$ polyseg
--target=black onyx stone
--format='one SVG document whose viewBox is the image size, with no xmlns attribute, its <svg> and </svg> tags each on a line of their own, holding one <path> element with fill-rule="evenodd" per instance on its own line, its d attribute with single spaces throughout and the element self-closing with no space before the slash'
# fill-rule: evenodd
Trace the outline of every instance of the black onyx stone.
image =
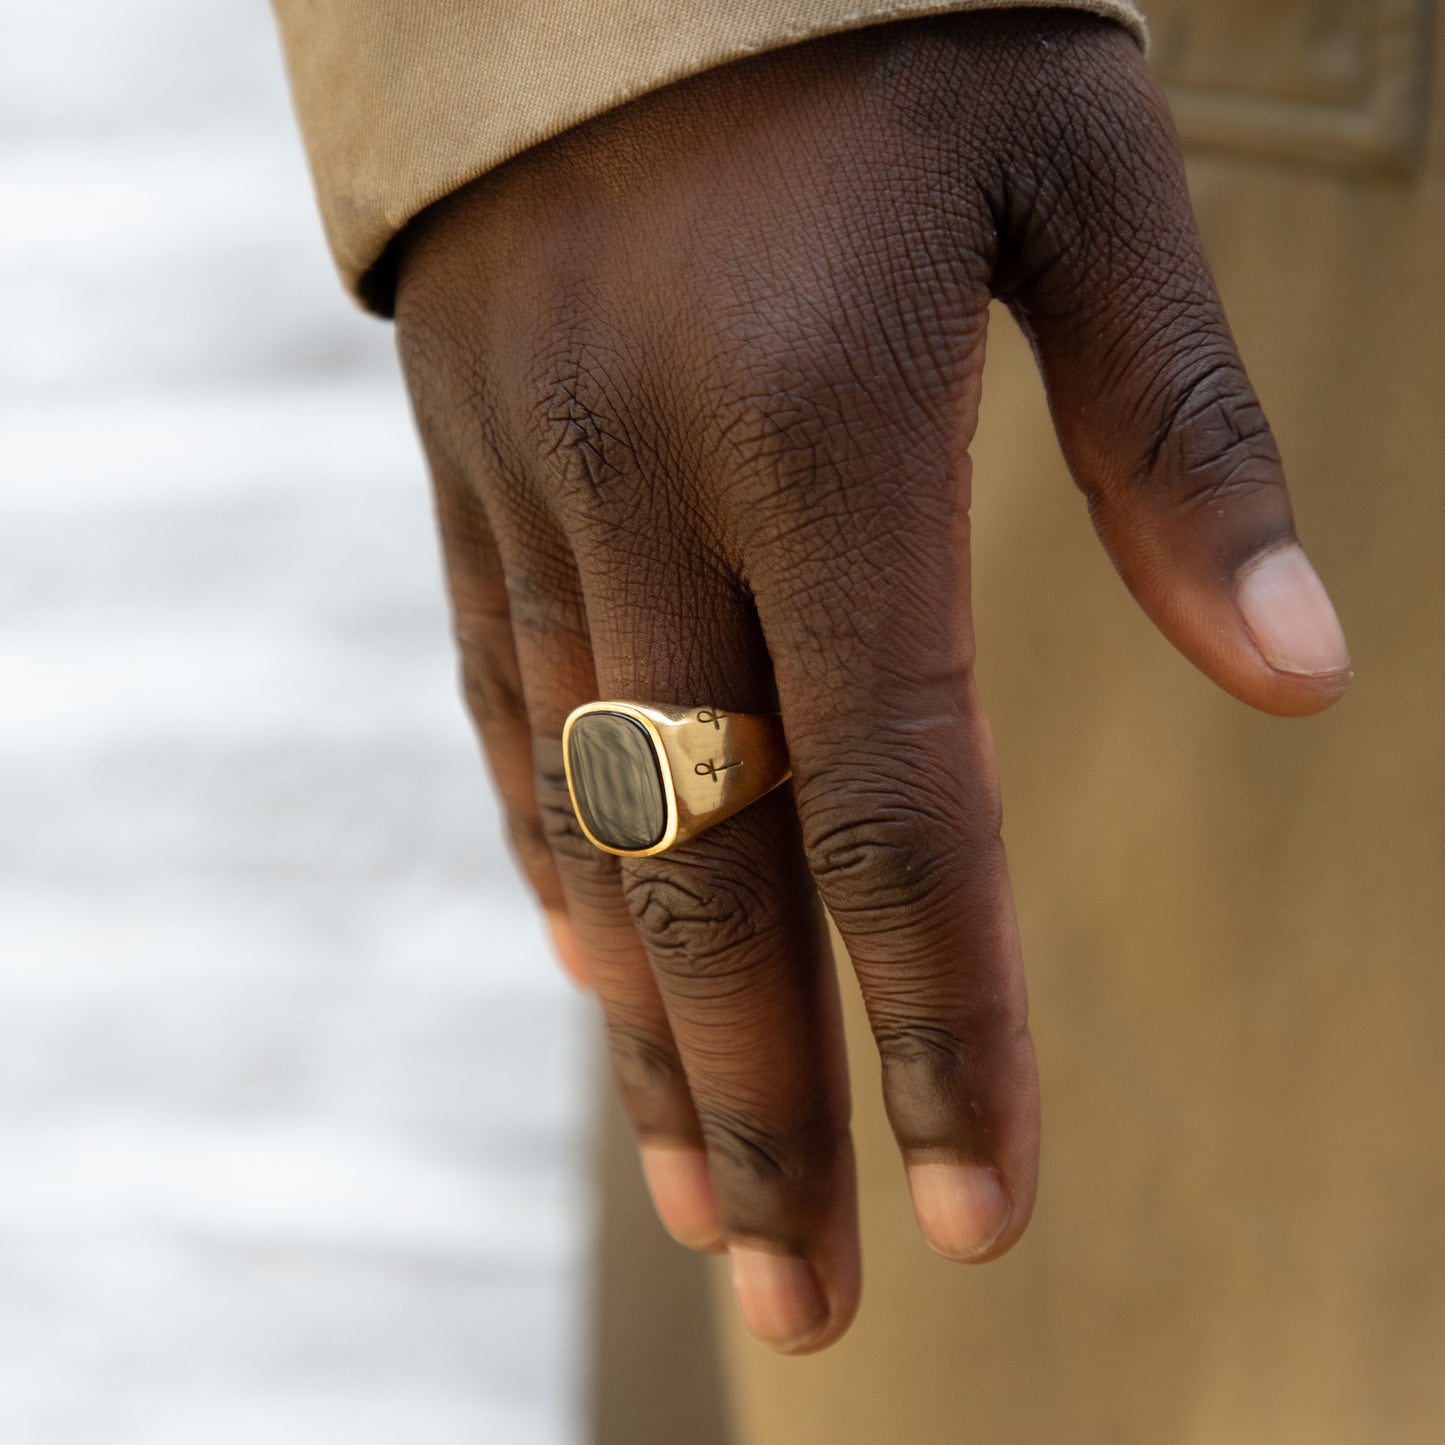
<svg viewBox="0 0 1445 1445">
<path fill-rule="evenodd" d="M 650 736 L 638 722 L 617 713 L 593 712 L 574 721 L 568 739 L 568 759 L 574 800 L 579 816 L 593 837 L 610 847 L 630 851 L 646 850 L 661 841 L 666 829 L 667 809 L 661 775 Z"/>
</svg>

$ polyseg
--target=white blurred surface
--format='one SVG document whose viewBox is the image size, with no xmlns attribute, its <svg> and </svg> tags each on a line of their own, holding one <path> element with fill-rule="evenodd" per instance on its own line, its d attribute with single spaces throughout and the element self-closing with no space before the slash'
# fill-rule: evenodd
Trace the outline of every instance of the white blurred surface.
<svg viewBox="0 0 1445 1445">
<path fill-rule="evenodd" d="M 588 1217 L 581 1169 L 583 1013 L 546 954 L 537 921 L 500 843 L 495 810 L 457 701 L 426 489 L 384 326 L 352 312 L 328 270 L 267 14 L 259 0 L 6 0 L 0 14 L 0 839 L 0 1440 L 6 1445 L 561 1445 L 579 1439 L 580 1277 Z"/>
</svg>

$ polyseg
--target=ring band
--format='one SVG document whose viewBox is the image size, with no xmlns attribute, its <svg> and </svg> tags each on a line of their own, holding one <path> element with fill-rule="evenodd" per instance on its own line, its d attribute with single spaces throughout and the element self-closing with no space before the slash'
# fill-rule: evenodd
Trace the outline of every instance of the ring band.
<svg viewBox="0 0 1445 1445">
<path fill-rule="evenodd" d="M 571 803 L 584 834 L 596 847 L 619 856 L 646 857 L 666 852 L 736 813 L 788 779 L 791 770 L 779 715 L 728 713 L 714 707 L 685 708 L 666 705 L 609 701 L 584 704 L 568 716 L 563 733 L 564 764 Z"/>
</svg>

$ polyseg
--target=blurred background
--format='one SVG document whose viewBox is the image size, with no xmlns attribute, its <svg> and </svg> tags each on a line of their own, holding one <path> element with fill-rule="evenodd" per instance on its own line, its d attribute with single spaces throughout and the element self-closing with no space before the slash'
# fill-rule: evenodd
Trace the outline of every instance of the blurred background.
<svg viewBox="0 0 1445 1445">
<path fill-rule="evenodd" d="M 585 1028 L 501 843 L 492 799 L 457 699 L 427 491 L 385 327 L 351 309 L 331 273 L 291 117 L 269 11 L 259 0 L 5 0 L 0 92 L 0 784 L 0 1439 L 8 1445 L 326 1445 L 572 1442 L 580 1437 L 582 1257 L 590 1227 L 582 1169 Z"/>
</svg>

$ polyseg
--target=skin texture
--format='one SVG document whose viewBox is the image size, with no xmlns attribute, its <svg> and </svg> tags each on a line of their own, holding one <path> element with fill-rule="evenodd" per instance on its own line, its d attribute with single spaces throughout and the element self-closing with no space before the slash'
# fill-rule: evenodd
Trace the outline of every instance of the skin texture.
<svg viewBox="0 0 1445 1445">
<path fill-rule="evenodd" d="M 973 677 L 968 508 L 988 304 L 1003 298 L 1035 344 L 1064 453 L 1121 577 L 1167 637 L 1216 682 L 1256 708 L 1297 716 L 1327 707 L 1350 681 L 1343 637 L 1296 541 L 1277 452 L 1235 348 L 1199 246 L 1167 106 L 1130 38 L 1110 24 L 1063 13 L 1012 11 L 903 23 L 835 37 L 731 66 L 634 102 L 525 155 L 430 209 L 405 235 L 398 262 L 398 342 L 433 474 L 467 698 L 505 802 L 514 845 L 570 971 L 595 987 L 607 1020 L 614 1071 L 663 1221 L 693 1247 L 731 1249 L 742 1311 L 756 1334 L 785 1351 L 820 1349 L 843 1333 L 858 1303 L 859 1263 L 845 1058 L 821 901 L 847 941 L 880 1051 L 885 1100 L 929 1240 L 953 1258 L 996 1258 L 1025 1230 L 1034 1200 L 1039 1139 L 1037 1079 L 1004 852 L 994 752 Z M 559 738 L 569 710 L 599 696 L 783 712 L 794 782 L 674 853 L 640 861 L 604 857 L 583 840 L 566 797 Z"/>
</svg>

